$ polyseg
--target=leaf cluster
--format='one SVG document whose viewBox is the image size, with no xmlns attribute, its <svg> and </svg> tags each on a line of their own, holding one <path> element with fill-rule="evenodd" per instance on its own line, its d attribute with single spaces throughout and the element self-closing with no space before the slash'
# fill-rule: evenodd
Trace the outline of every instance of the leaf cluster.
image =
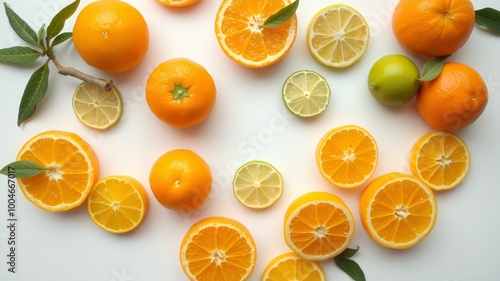
<svg viewBox="0 0 500 281">
<path fill-rule="evenodd" d="M 45 63 L 35 71 L 29 79 L 24 91 L 19 108 L 17 125 L 19 126 L 34 114 L 37 105 L 44 97 L 48 88 L 49 66 L 49 61 L 54 57 L 53 48 L 73 37 L 71 32 L 62 32 L 66 20 L 74 14 L 81 0 L 77 0 L 65 7 L 53 17 L 46 28 L 44 23 L 37 32 L 30 26 L 4 2 L 5 11 L 10 25 L 14 31 L 24 42 L 28 43 L 32 47 L 24 46 L 17 46 L 0 49 L 0 62 L 20 65 L 32 63 L 42 57 L 47 56 Z"/>
</svg>

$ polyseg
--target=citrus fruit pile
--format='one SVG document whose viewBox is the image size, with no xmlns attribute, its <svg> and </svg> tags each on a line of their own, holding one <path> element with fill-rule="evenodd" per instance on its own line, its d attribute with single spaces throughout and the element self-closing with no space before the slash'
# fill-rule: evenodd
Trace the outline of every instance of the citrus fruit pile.
<svg viewBox="0 0 500 281">
<path fill-rule="evenodd" d="M 399 0 L 392 18 L 393 34 L 402 48 L 402 54 L 388 54 L 376 60 L 371 68 L 366 70 L 368 85 L 366 92 L 383 105 L 394 107 L 414 102 L 415 110 L 430 127 L 408 150 L 408 171 L 380 171 L 377 135 L 357 124 L 345 124 L 331 128 L 316 138 L 314 156 L 317 174 L 330 191 L 318 191 L 308 187 L 285 205 L 279 225 L 286 251 L 275 255 L 258 274 L 262 280 L 327 280 L 321 262 L 341 255 L 355 239 L 355 231 L 363 230 L 367 237 L 383 247 L 400 250 L 414 247 L 430 235 L 438 220 L 438 200 L 434 193 L 456 188 L 466 179 L 471 165 L 471 154 L 465 141 L 455 131 L 472 125 L 485 110 L 488 100 L 487 87 L 479 72 L 460 62 L 446 62 L 434 79 L 423 79 L 415 57 L 438 58 L 454 54 L 467 42 L 474 24 L 474 10 L 471 1 L 417 0 Z M 19 188 L 27 199 L 41 209 L 52 212 L 68 211 L 86 203 L 90 220 L 103 230 L 117 234 L 127 233 L 139 227 L 146 219 L 152 203 L 157 203 L 170 211 L 185 214 L 195 211 L 204 216 L 191 223 L 179 244 L 179 265 L 190 281 L 228 281 L 251 280 L 257 265 L 259 243 L 249 229 L 229 209 L 225 215 L 205 215 L 203 207 L 212 202 L 214 176 L 208 160 L 193 150 L 183 147 L 159 152 L 145 170 L 149 173 L 147 185 L 128 175 L 116 174 L 101 176 L 99 159 L 91 145 L 75 132 L 48 130 L 39 133 L 27 140 L 17 154 L 17 161 L 30 161 L 42 167 L 36 175 L 18 179 Z M 346 4 L 332 4 L 319 9 L 308 21 L 304 45 L 321 70 L 298 69 L 290 72 L 281 85 L 281 103 L 296 119 L 315 117 L 326 112 L 333 101 L 329 69 L 342 69 L 346 74 L 366 53 L 371 38 L 369 24 L 357 9 Z M 289 10 L 295 2 L 288 0 L 222 0 L 214 14 L 213 36 L 230 63 L 252 69 L 268 67 L 286 58 L 296 41 L 300 14 Z M 73 27 L 73 44 L 78 54 L 89 66 L 114 75 L 135 69 L 146 56 L 150 41 L 148 24 L 138 9 L 120 0 L 97 0 L 88 4 L 80 11 Z M 178 57 L 161 60 L 148 74 L 144 85 L 144 100 L 152 115 L 175 132 L 209 123 L 217 102 L 216 69 L 210 70 L 188 58 Z M 234 169 L 231 184 L 233 197 L 249 214 L 259 216 L 280 201 L 294 179 L 269 162 L 252 158 Z M 123 111 L 122 93 L 115 87 L 107 91 L 86 80 L 76 88 L 72 101 L 74 112 L 80 122 L 93 129 L 106 130 L 118 123 Z M 359 204 L 353 209 L 335 192 L 339 189 L 359 189 Z M 157 0 L 166 9 L 177 9 L 197 5 L 199 0 Z M 193 136 L 192 141 L 205 144 L 203 137 Z M 355 226 L 358 217 L 363 228 Z"/>
</svg>

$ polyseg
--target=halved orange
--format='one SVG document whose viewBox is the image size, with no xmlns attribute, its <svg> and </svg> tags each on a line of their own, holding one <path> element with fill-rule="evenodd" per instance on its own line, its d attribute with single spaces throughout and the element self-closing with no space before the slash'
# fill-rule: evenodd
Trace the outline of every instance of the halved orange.
<svg viewBox="0 0 500 281">
<path fill-rule="evenodd" d="M 356 125 L 346 125 L 332 129 L 323 136 L 319 142 L 316 151 L 316 162 L 322 176 L 328 181 L 337 187 L 346 188 L 355 188 L 360 186 L 367 182 L 374 172 L 376 168 L 378 160 L 378 149 L 376 141 L 368 131 Z"/>
<path fill-rule="evenodd" d="M 276 27 L 268 28 L 262 27 L 267 18 L 291 3 L 290 0 L 275 0 L 259 1 L 237 0 L 223 0 L 217 12 L 215 23 L 215 31 L 220 47 L 227 56 L 236 62 L 244 66 L 252 68 L 258 68 L 267 66 L 277 62 L 285 56 L 291 48 L 295 40 L 297 33 L 297 17 L 294 15 L 284 23 Z"/>
<path fill-rule="evenodd" d="M 26 178 L 18 179 L 19 187 L 27 199 L 37 206 L 47 211 L 56 212 L 68 210 L 72 209 L 82 204 L 87 197 L 91 189 L 99 177 L 99 161 L 94 151 L 90 145 L 75 133 L 62 131 L 50 130 L 35 135 L 24 144 L 17 155 L 17 160 L 25 160 L 34 162 L 45 168 L 50 169 L 32 177 Z"/>
<path fill-rule="evenodd" d="M 303 258 L 308 260 L 319 261 L 325 260 L 333 257 L 343 252 L 351 241 L 353 237 L 355 228 L 355 222 L 352 213 L 345 203 L 338 197 L 332 193 L 318 191 L 305 193 L 294 200 L 290 205 L 285 213 L 284 226 L 284 235 L 286 243 L 290 248 L 293 251 Z"/>
<path fill-rule="evenodd" d="M 271 260 L 266 267 L 262 276 L 262 281 L 274 281 L 278 280 L 283 281 L 326 281 L 326 276 L 320 264 L 316 262 L 304 259 L 295 253 L 291 252 L 289 253 L 285 253 L 278 256 Z"/>
<path fill-rule="evenodd" d="M 126 176 L 109 176 L 98 181 L 90 193 L 88 199 L 88 211 L 92 220 L 100 227 L 105 230 L 114 233 L 124 233 L 132 230 L 139 226 L 148 211 L 149 203 L 148 196 L 142 184 L 132 177 Z"/>
<path fill-rule="evenodd" d="M 405 249 L 414 246 L 423 240 L 432 230 L 436 222 L 438 212 L 436 199 L 431 189 L 414 176 L 396 172 L 391 172 L 378 177 L 368 184 L 362 193 L 359 205 L 360 218 L 363 225 L 368 234 L 379 244 L 385 247 L 396 249 Z"/>
<path fill-rule="evenodd" d="M 453 188 L 460 184 L 466 177 L 468 173 L 470 165 L 470 154 L 466 143 L 458 136 L 452 133 L 441 131 L 435 131 L 426 134 L 419 139 L 413 146 L 411 151 L 410 166 L 412 173 L 423 181 L 434 190 L 448 190 Z"/>
<path fill-rule="evenodd" d="M 248 280 L 254 270 L 256 264 L 257 254 L 256 246 L 252 236 L 246 227 L 236 220 L 224 217 L 209 217 L 196 223 L 188 230 L 181 243 L 180 252 L 180 260 L 182 268 L 189 279 L 194 281 L 218 280 L 223 281 L 237 281 Z"/>
</svg>

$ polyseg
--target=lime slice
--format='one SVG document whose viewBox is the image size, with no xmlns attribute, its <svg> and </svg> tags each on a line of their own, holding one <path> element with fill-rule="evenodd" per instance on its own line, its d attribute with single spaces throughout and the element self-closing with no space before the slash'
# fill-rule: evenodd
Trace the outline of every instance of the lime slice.
<svg viewBox="0 0 500 281">
<path fill-rule="evenodd" d="M 72 101 L 74 111 L 77 117 L 82 123 L 91 128 L 96 129 L 103 130 L 115 125 L 122 115 L 123 107 L 121 95 L 117 88 L 113 86 L 112 90 L 108 91 L 87 82 L 82 82 L 75 91 Z"/>
<path fill-rule="evenodd" d="M 262 209 L 270 206 L 276 202 L 281 196 L 283 192 L 283 180 L 279 171 L 270 164 L 262 161 L 250 161 L 241 166 L 236 172 L 233 181 L 233 189 L 235 196 L 240 203 L 245 206 L 254 209 Z"/>
<path fill-rule="evenodd" d="M 315 72 L 310 70 L 302 70 L 294 73 L 289 76 L 284 83 L 282 91 L 283 100 L 286 107 L 292 114 L 302 117 L 310 117 L 318 115 L 324 111 L 329 103 L 331 91 L 327 82 L 322 76 Z"/>
<path fill-rule="evenodd" d="M 343 68 L 352 65 L 362 57 L 366 50 L 369 42 L 370 36 L 369 26 L 363 16 L 356 9 L 344 4 L 335 4 L 326 7 L 321 10 L 310 20 L 306 34 L 308 48 L 313 57 L 321 63 L 327 66 L 338 68 Z"/>
</svg>

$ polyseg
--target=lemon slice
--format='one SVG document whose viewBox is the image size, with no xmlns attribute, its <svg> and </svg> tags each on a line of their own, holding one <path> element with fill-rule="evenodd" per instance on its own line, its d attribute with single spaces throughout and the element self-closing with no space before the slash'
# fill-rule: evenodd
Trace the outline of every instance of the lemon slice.
<svg viewBox="0 0 500 281">
<path fill-rule="evenodd" d="M 369 42 L 370 34 L 369 27 L 363 16 L 356 9 L 344 4 L 335 4 L 326 7 L 321 10 L 310 20 L 307 32 L 307 44 L 310 52 L 316 60 L 325 65 L 337 68 L 343 68 L 352 65 L 362 57 L 366 50 Z"/>
<path fill-rule="evenodd" d="M 262 161 L 250 161 L 241 166 L 236 172 L 233 181 L 233 189 L 235 196 L 240 203 L 245 206 L 254 209 L 262 209 L 270 206 L 276 202 L 281 196 L 283 192 L 283 181 L 282 176 L 277 169 L 270 164 Z"/>
<path fill-rule="evenodd" d="M 316 72 L 308 70 L 302 70 L 294 73 L 289 76 L 284 83 L 282 91 L 282 95 L 285 106 L 292 114 L 302 117 L 310 117 L 318 115 L 324 111 L 329 103 L 331 91 L 327 82 L 321 75 Z"/>
<path fill-rule="evenodd" d="M 82 82 L 75 91 L 72 101 L 74 111 L 78 119 L 87 126 L 94 129 L 104 130 L 116 124 L 122 115 L 123 105 L 121 95 L 117 88 L 113 86 L 112 90 L 108 91 L 87 82 Z"/>
</svg>

